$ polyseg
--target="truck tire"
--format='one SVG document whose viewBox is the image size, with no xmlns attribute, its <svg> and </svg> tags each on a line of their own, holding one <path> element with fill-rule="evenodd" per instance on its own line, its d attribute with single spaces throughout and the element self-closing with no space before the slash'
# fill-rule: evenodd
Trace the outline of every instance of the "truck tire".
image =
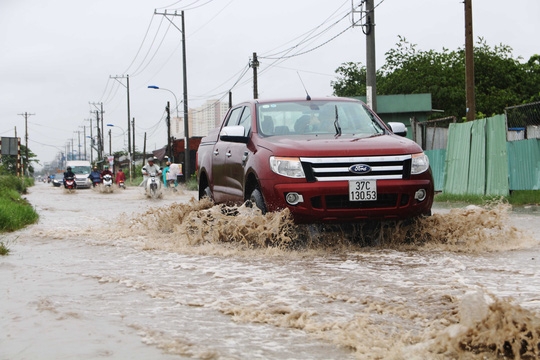
<svg viewBox="0 0 540 360">
<path fill-rule="evenodd" d="M 266 208 L 262 194 L 258 188 L 255 188 L 250 195 L 249 200 L 254 204 L 261 210 L 262 214 L 266 214 Z"/>
<path fill-rule="evenodd" d="M 209 186 L 206 186 L 204 189 L 204 193 L 200 199 L 205 198 L 207 198 L 213 201 L 213 199 L 212 192 Z"/>
</svg>

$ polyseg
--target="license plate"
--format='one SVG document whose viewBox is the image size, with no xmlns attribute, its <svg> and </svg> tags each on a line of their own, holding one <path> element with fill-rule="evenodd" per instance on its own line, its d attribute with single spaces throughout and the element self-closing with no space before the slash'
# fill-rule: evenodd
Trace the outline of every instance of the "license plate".
<svg viewBox="0 0 540 360">
<path fill-rule="evenodd" d="M 377 201 L 377 189 L 376 180 L 349 180 L 349 201 Z"/>
</svg>

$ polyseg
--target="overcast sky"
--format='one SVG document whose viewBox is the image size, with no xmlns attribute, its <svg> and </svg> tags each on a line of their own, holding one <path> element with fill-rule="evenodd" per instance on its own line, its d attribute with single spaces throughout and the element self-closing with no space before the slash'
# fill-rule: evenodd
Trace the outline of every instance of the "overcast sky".
<svg viewBox="0 0 540 360">
<path fill-rule="evenodd" d="M 300 77 L 312 97 L 332 95 L 331 81 L 336 79 L 335 70 L 344 62 L 366 62 L 365 37 L 360 27 L 351 27 L 351 0 L 153 0 L 0 0 L 0 136 L 20 136 L 24 145 L 25 123 L 23 113 L 35 114 L 28 117 L 29 146 L 42 163 L 51 161 L 73 137 L 76 149 L 80 130 L 87 126 L 95 108 L 91 103 L 104 102 L 105 122 L 115 124 L 118 128 L 113 128 L 113 152 L 125 146 L 122 131 L 127 131 L 127 93 L 124 80 L 113 80 L 111 76 L 130 75 L 131 117 L 136 119 L 137 149 L 142 150 L 143 136 L 147 132 L 147 150 L 159 149 L 166 144 L 166 125 L 163 118 L 166 101 L 176 102 L 171 92 L 147 89 L 148 84 L 171 90 L 180 102 L 183 96 L 181 31 L 181 17 L 153 14 L 185 10 L 188 106 L 195 107 L 210 99 L 226 99 L 231 88 L 234 103 L 253 98 L 252 71 L 248 66 L 253 52 L 257 52 L 260 63 L 258 80 L 259 98 L 306 95 Z M 386 52 L 403 36 L 420 50 L 456 49 L 464 46 L 464 4 L 458 0 L 375 0 L 377 69 L 384 64 Z M 540 0 L 473 0 L 474 38 L 483 37 L 490 46 L 504 44 L 512 47 L 514 57 L 522 56 L 526 62 L 531 55 L 540 53 Z"/>
</svg>

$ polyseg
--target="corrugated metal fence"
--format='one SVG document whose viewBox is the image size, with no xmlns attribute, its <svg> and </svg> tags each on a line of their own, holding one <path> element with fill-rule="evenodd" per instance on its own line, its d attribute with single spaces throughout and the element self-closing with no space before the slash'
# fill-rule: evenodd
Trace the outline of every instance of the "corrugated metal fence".
<svg viewBox="0 0 540 360">
<path fill-rule="evenodd" d="M 540 139 L 532 139 L 507 142 L 507 145 L 509 157 L 509 182 L 510 190 L 540 190 Z"/>
<path fill-rule="evenodd" d="M 447 149 L 426 150 L 432 168 L 436 190 L 452 194 L 497 195 L 508 195 L 510 190 L 540 190 L 540 139 L 531 139 L 507 142 L 507 127 L 504 114 L 493 117 L 459 124 L 453 123 L 449 125 Z"/>
</svg>

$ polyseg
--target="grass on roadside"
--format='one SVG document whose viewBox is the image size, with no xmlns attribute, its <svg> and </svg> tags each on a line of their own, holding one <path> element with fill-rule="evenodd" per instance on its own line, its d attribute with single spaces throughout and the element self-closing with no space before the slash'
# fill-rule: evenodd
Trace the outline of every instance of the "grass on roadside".
<svg viewBox="0 0 540 360">
<path fill-rule="evenodd" d="M 9 255 L 10 251 L 10 241 L 8 240 L 6 241 L 0 241 L 0 256 L 5 256 Z"/>
<path fill-rule="evenodd" d="M 540 190 L 526 190 L 522 191 L 512 191 L 509 196 L 496 196 L 464 195 L 458 195 L 441 193 L 436 195 L 434 201 L 437 202 L 461 202 L 476 205 L 481 205 L 496 201 L 503 201 L 513 205 L 540 205 Z"/>
<path fill-rule="evenodd" d="M 33 183 L 32 179 L 28 179 L 22 180 L 14 176 L 8 175 L 10 176 L 0 176 L 0 232 L 11 232 L 22 228 L 27 225 L 37 222 L 39 216 L 32 206 L 27 200 L 23 198 L 19 195 L 27 193 L 27 187 L 32 185 Z"/>
</svg>

